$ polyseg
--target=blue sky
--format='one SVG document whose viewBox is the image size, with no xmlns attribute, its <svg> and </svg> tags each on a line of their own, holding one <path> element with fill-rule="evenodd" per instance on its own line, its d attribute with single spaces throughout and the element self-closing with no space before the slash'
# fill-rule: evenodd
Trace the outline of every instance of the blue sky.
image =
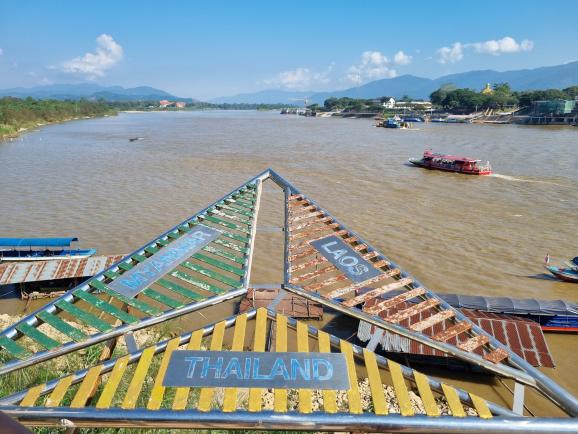
<svg viewBox="0 0 578 434">
<path fill-rule="evenodd" d="M 578 0 L 559 1 L 554 8 L 534 0 L 469 2 L 465 1 L 416 1 L 405 7 L 404 2 L 368 1 L 216 1 L 60 1 L 0 0 L 0 88 L 58 83 L 94 82 L 99 84 L 130 86 L 147 85 L 163 89 L 179 96 L 206 99 L 213 97 L 273 88 L 296 90 L 330 90 L 350 87 L 376 79 L 406 74 L 435 78 L 442 75 L 476 69 L 509 70 L 559 64 L 578 60 L 578 28 L 575 22 L 578 12 Z"/>
</svg>

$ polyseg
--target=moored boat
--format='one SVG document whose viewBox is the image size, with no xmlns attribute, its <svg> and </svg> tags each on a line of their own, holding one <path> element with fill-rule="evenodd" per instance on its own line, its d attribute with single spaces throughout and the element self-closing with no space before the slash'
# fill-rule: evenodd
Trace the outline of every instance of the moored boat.
<svg viewBox="0 0 578 434">
<path fill-rule="evenodd" d="M 480 160 L 464 157 L 434 153 L 428 150 L 424 152 L 422 159 L 414 158 L 410 158 L 409 162 L 417 166 L 429 169 L 441 170 L 473 175 L 489 175 L 493 172 L 489 163 L 482 164 Z"/>
<path fill-rule="evenodd" d="M 80 258 L 90 257 L 96 253 L 96 249 L 70 249 L 71 242 L 79 241 L 77 237 L 67 237 L 65 238 L 0 238 L 0 262 L 29 261 L 38 261 L 59 259 Z"/>
</svg>

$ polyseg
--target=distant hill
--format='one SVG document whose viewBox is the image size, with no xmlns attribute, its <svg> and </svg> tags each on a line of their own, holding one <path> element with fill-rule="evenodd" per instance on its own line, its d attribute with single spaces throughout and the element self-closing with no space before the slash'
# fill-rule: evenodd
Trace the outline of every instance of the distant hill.
<svg viewBox="0 0 578 434">
<path fill-rule="evenodd" d="M 32 97 L 38 99 L 59 99 L 57 100 L 86 98 L 89 99 L 97 99 L 101 98 L 110 101 L 156 100 L 162 99 L 175 100 L 190 102 L 195 101 L 190 98 L 179 98 L 165 91 L 151 87 L 145 86 L 130 88 L 126 88 L 119 86 L 103 86 L 92 83 L 82 83 L 80 84 L 58 84 L 39 86 L 28 88 L 16 88 L 0 90 L 0 96 L 11 96 L 21 98 Z"/>
<path fill-rule="evenodd" d="M 457 87 L 468 87 L 474 89 L 480 89 L 487 83 L 508 82 L 514 90 L 528 90 L 554 88 L 564 88 L 574 85 L 578 85 L 578 61 L 561 65 L 501 72 L 490 70 L 471 71 L 443 76 L 436 79 L 423 78 L 410 75 L 404 75 L 398 77 L 373 81 L 360 86 L 337 91 L 325 92 L 295 92 L 279 90 L 270 90 L 227 97 L 215 98 L 212 102 L 224 102 L 235 103 L 239 102 L 254 103 L 297 103 L 291 98 L 301 98 L 308 95 L 310 102 L 322 103 L 326 98 L 333 97 L 374 98 L 385 96 L 392 96 L 399 99 L 405 95 L 417 99 L 427 99 L 431 93 L 444 84 L 452 84 Z"/>
</svg>

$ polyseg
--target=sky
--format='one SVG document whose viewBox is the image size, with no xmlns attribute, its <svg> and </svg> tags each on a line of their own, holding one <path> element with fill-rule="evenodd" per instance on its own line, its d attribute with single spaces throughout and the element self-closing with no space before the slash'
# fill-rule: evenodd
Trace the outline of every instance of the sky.
<svg viewBox="0 0 578 434">
<path fill-rule="evenodd" d="M 344 89 L 378 79 L 410 74 L 430 78 L 477 69 L 511 70 L 561 64 L 578 60 L 578 0 L 563 0 L 550 7 L 542 1 L 524 0 L 471 2 L 465 1 L 413 1 L 409 7 L 404 2 L 380 1 L 198 1 L 138 1 L 0 0 L 0 89 L 62 83 L 91 83 L 129 87 L 145 85 L 163 89 L 177 96 L 204 99 L 270 89 L 317 91 Z"/>
</svg>

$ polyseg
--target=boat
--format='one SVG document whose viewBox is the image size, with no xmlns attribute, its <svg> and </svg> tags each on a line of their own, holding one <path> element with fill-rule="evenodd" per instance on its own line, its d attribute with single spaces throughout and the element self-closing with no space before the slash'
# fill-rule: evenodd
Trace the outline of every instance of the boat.
<svg viewBox="0 0 578 434">
<path fill-rule="evenodd" d="M 404 117 L 401 119 L 405 122 L 424 122 L 424 119 L 421 117 Z"/>
<path fill-rule="evenodd" d="M 410 158 L 409 162 L 417 166 L 429 169 L 441 170 L 473 175 L 490 175 L 492 171 L 489 161 L 485 164 L 481 164 L 481 160 L 474 159 L 467 157 L 449 155 L 434 153 L 428 150 L 424 152 L 422 159 L 414 158 Z"/>
<path fill-rule="evenodd" d="M 58 259 L 81 258 L 90 257 L 96 253 L 96 249 L 70 249 L 71 242 L 79 241 L 77 237 L 65 237 L 63 238 L 0 238 L 0 262 L 29 261 L 41 261 Z"/>
<path fill-rule="evenodd" d="M 549 265 L 547 260 L 546 269 L 556 277 L 562 280 L 567 282 L 578 283 L 578 257 L 576 257 L 571 260 L 565 263 L 566 267 L 561 267 Z"/>
</svg>

